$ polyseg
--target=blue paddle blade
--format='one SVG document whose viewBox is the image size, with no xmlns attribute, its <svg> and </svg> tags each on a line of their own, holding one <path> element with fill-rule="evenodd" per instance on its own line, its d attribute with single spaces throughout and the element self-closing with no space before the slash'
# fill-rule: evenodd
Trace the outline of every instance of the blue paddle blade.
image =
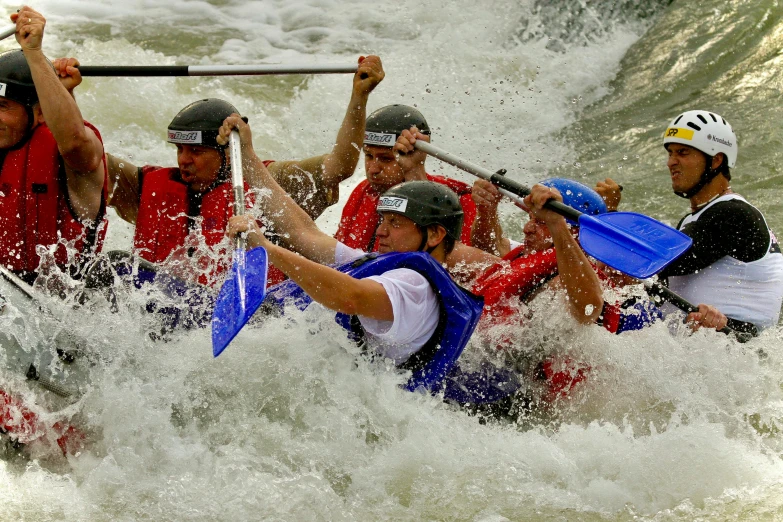
<svg viewBox="0 0 783 522">
<path fill-rule="evenodd" d="M 639 279 L 645 279 L 659 272 L 686 251 L 692 243 L 691 238 L 679 231 L 645 215 L 628 212 L 614 212 L 597 216 L 581 215 L 579 219 L 580 230 L 579 241 L 585 252 L 613 268 Z"/>
<path fill-rule="evenodd" d="M 265 298 L 268 265 L 266 251 L 261 246 L 247 252 L 242 249 L 235 250 L 232 271 L 220 290 L 212 317 L 212 332 L 213 354 L 217 358 L 254 314 Z"/>
</svg>

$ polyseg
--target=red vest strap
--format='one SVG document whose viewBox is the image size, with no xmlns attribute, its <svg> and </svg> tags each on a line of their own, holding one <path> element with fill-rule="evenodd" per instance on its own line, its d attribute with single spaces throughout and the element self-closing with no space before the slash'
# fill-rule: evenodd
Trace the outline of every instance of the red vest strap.
<svg viewBox="0 0 783 522">
<path fill-rule="evenodd" d="M 349 247 L 368 250 L 379 221 L 376 210 L 379 198 L 378 194 L 365 178 L 352 192 L 344 208 L 335 238 Z"/>
</svg>

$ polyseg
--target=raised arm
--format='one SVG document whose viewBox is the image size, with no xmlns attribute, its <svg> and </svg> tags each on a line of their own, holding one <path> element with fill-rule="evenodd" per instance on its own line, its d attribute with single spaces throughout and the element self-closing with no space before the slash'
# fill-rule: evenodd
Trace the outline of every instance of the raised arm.
<svg viewBox="0 0 783 522">
<path fill-rule="evenodd" d="M 353 78 L 352 94 L 332 150 L 327 154 L 301 160 L 274 162 L 269 167 L 269 171 L 281 187 L 314 219 L 321 215 L 326 208 L 336 203 L 339 198 L 339 183 L 348 178 L 354 173 L 359 160 L 364 137 L 367 101 L 371 92 L 383 79 L 385 74 L 379 56 L 359 57 L 359 67 Z"/>
<path fill-rule="evenodd" d="M 333 263 L 337 240 L 322 232 L 306 212 L 294 202 L 272 177 L 262 161 L 255 153 L 252 143 L 252 135 L 249 125 L 243 121 L 239 115 L 234 114 L 225 120 L 217 139 L 219 144 L 227 144 L 232 129 L 237 129 L 240 134 L 242 157 L 245 180 L 251 187 L 260 191 L 259 200 L 264 218 L 271 226 L 274 232 L 278 233 L 282 243 L 287 247 L 318 263 Z"/>
<path fill-rule="evenodd" d="M 551 199 L 562 202 L 562 197 L 556 189 L 536 184 L 525 199 L 525 203 L 531 210 L 532 216 L 547 223 L 556 250 L 559 284 L 566 290 L 569 313 L 580 323 L 587 324 L 594 322 L 602 312 L 604 302 L 600 282 L 592 266 L 573 235 L 564 217 L 543 207 L 545 203 Z"/>
<path fill-rule="evenodd" d="M 56 141 L 65 165 L 66 177 L 70 200 L 73 209 L 79 219 L 94 220 L 99 212 L 103 195 L 102 191 L 105 178 L 102 144 L 94 131 L 85 125 L 80 111 L 74 99 L 63 84 L 41 49 L 46 19 L 39 13 L 28 7 L 22 7 L 19 12 L 11 15 L 11 20 L 17 24 L 16 38 L 28 62 L 39 99 L 40 111 L 39 119 L 46 122 Z"/>
<path fill-rule="evenodd" d="M 350 177 L 354 172 L 360 157 L 364 138 L 367 102 L 370 94 L 383 79 L 385 75 L 380 58 L 376 56 L 359 57 L 359 67 L 353 78 L 352 94 L 332 151 L 325 157 L 323 165 L 324 170 L 323 175 L 324 184 L 328 188 L 337 187 L 340 182 Z"/>
</svg>

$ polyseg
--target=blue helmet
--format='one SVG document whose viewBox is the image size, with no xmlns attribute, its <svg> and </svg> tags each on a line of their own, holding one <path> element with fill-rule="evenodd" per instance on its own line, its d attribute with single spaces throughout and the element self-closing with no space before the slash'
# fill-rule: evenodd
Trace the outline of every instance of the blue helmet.
<svg viewBox="0 0 783 522">
<path fill-rule="evenodd" d="M 557 189 L 563 197 L 563 203 L 568 206 L 585 214 L 594 216 L 606 213 L 607 209 L 606 205 L 602 197 L 593 189 L 579 182 L 573 180 L 562 178 L 552 178 L 541 181 L 540 184 L 548 187 Z M 576 225 L 577 223 L 569 219 L 569 223 Z"/>
</svg>

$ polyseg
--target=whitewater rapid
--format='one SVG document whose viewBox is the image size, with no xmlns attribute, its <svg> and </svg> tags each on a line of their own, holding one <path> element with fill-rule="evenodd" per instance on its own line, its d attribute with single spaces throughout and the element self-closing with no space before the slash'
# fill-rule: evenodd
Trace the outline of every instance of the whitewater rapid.
<svg viewBox="0 0 783 522">
<path fill-rule="evenodd" d="M 63 459 L 49 453 L 27 462 L 0 462 L 0 520 L 656 520 L 777 519 L 783 510 L 780 420 L 783 409 L 779 328 L 744 346 L 713 332 L 673 333 L 666 324 L 619 336 L 573 325 L 556 303 L 541 303 L 522 340 L 521 351 L 562 353 L 592 366 L 589 384 L 557 411 L 525 423 L 483 423 L 438 399 L 400 391 L 405 376 L 363 359 L 327 313 L 295 313 L 243 331 L 219 359 L 212 359 L 208 330 L 182 332 L 154 342 L 155 321 L 140 310 L 149 297 L 128 292 L 116 313 L 99 300 L 85 309 L 65 309 L 63 323 L 27 326 L 26 336 L 47 336 L 47 329 L 65 328 L 83 340 L 91 359 L 89 389 L 76 403 L 49 415 L 73 419 L 88 431 L 90 443 L 80 454 Z M 49 19 L 44 46 L 49 57 L 77 56 L 83 64 L 208 64 L 290 60 L 344 62 L 369 53 L 381 55 L 388 76 L 370 97 L 369 110 L 393 103 L 413 104 L 427 116 L 437 145 L 491 169 L 505 167 L 515 179 L 527 183 L 558 173 L 593 182 L 633 170 L 627 205 L 671 222 L 680 211 L 667 189 L 648 175 L 653 170 L 665 177 L 654 134 L 689 98 L 687 86 L 668 86 L 673 101 L 652 106 L 647 101 L 668 95 L 651 81 L 637 82 L 653 44 L 668 35 L 660 21 L 685 16 L 683 3 L 627 2 L 571 2 L 559 13 L 536 1 L 387 3 L 318 0 L 270 1 L 43 0 L 33 5 Z M 281 160 L 307 157 L 329 151 L 350 94 L 350 75 L 247 78 L 87 78 L 76 94 L 84 116 L 101 130 L 107 151 L 137 164 L 174 165 L 174 149 L 164 141 L 167 122 L 186 104 L 204 97 L 226 98 L 250 118 L 255 148 L 262 157 Z M 112 215 L 106 249 L 130 249 L 132 229 Z M 778 150 L 759 146 L 738 161 L 754 165 L 775 163 Z M 468 175 L 429 159 L 428 170 L 471 182 Z M 770 195 L 765 210 L 776 224 L 783 220 L 779 199 Z M 340 204 L 318 219 L 324 231 L 335 230 Z M 341 204 L 364 175 L 362 164 L 341 189 Z M 518 216 L 509 204 L 503 210 L 508 231 L 519 234 Z M 739 10 L 743 1 L 703 4 L 702 9 Z M 779 34 L 780 24 L 765 21 L 760 30 L 771 40 Z M 739 175 L 739 188 L 758 190 L 749 176 Z M 775 22 L 780 8 L 773 2 L 758 2 L 766 6 Z M 10 14 L 18 5 L 2 0 L 0 10 Z M 629 113 L 645 114 L 638 127 Z M 774 184 L 774 169 L 760 183 Z M 729 46 L 717 36 L 709 45 Z M 716 105 L 729 106 L 731 92 Z M 0 315 L 0 328 L 14 327 Z M 732 35 L 729 21 L 720 35 Z"/>
</svg>

